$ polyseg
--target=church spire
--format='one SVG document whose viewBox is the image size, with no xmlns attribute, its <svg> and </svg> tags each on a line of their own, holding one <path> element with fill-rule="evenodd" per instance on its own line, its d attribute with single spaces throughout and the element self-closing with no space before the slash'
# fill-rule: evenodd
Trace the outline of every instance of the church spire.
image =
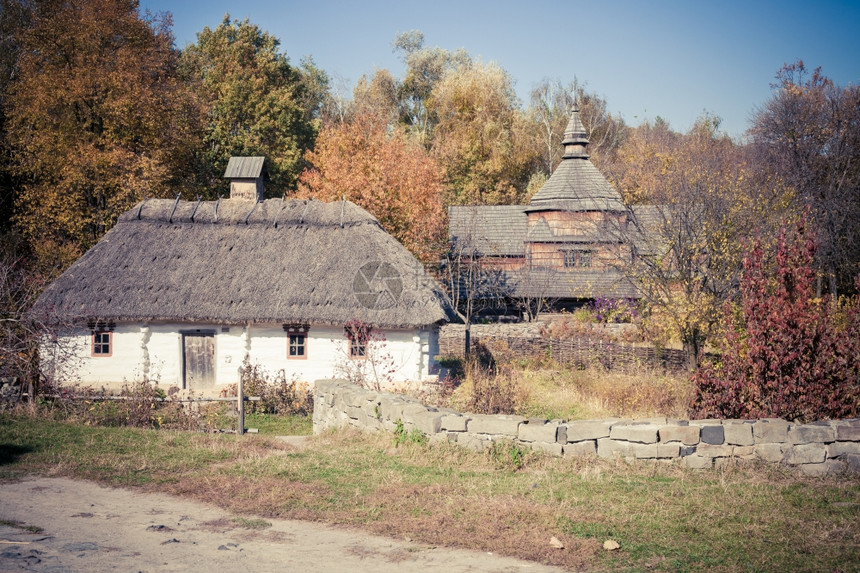
<svg viewBox="0 0 860 573">
<path fill-rule="evenodd" d="M 578 105 L 574 103 L 562 143 L 564 151 L 563 158 L 550 177 L 537 193 L 533 196 L 525 211 L 608 211 L 619 212 L 625 210 L 620 194 L 597 168 L 590 161 L 586 148 L 589 143 L 581 118 Z"/>
<path fill-rule="evenodd" d="M 578 104 L 574 102 L 570 119 L 564 133 L 564 138 L 562 142 L 564 149 L 563 159 L 576 158 L 587 159 L 589 156 L 586 150 L 589 141 L 586 136 L 586 131 L 581 121 Z"/>
</svg>

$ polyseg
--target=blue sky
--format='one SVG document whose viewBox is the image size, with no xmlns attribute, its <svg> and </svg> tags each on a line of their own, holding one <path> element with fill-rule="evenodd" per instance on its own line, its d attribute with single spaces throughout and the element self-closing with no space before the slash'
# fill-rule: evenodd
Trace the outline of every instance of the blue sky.
<svg viewBox="0 0 860 573">
<path fill-rule="evenodd" d="M 228 12 L 232 18 L 247 19 L 281 39 L 281 48 L 295 65 L 307 54 L 330 75 L 334 86 L 349 90 L 360 76 L 386 67 L 398 78 L 404 74 L 404 65 L 390 49 L 396 33 L 415 29 L 423 31 L 426 45 L 450 49 L 465 48 L 473 57 L 497 63 L 511 75 L 520 98 L 526 103 L 530 89 L 545 77 L 569 82 L 575 77 L 606 100 L 610 111 L 623 117 L 631 126 L 661 116 L 676 130 L 686 131 L 704 110 L 723 118 L 722 128 L 735 138 L 744 134 L 751 113 L 768 99 L 775 72 L 785 64 L 802 59 L 810 69 L 821 65 L 824 74 L 841 86 L 860 83 L 860 1 L 659 1 L 651 1 L 499 0 L 373 0 L 353 1 L 305 0 L 262 0 L 187 2 L 164 0 L 141 0 L 141 10 L 172 12 L 177 47 L 192 43 L 203 26 L 216 27 Z"/>
</svg>

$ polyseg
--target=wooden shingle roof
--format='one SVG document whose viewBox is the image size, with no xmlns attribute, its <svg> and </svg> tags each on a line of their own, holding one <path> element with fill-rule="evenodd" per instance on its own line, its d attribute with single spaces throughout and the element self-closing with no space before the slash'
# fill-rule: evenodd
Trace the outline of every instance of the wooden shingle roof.
<svg viewBox="0 0 860 573">
<path fill-rule="evenodd" d="M 455 248 L 462 249 L 469 254 L 475 254 L 483 256 L 523 256 L 525 252 L 525 244 L 528 227 L 527 217 L 523 206 L 515 205 L 500 205 L 498 206 L 452 206 L 448 208 L 449 222 L 449 240 Z"/>
<path fill-rule="evenodd" d="M 638 298 L 640 294 L 633 283 L 621 273 L 615 270 L 597 271 L 586 271 L 579 269 L 572 271 L 533 268 L 526 270 L 507 272 L 510 296 L 519 297 L 531 297 L 540 296 L 550 299 L 590 299 L 602 297 L 613 298 Z"/>
<path fill-rule="evenodd" d="M 589 142 L 580 118 L 578 107 L 575 105 L 563 138 L 564 154 L 561 162 L 541 189 L 534 195 L 527 208 L 528 212 L 547 210 L 586 211 L 625 211 L 620 194 L 590 161 L 585 149 Z"/>
<path fill-rule="evenodd" d="M 223 177 L 233 179 L 255 179 L 264 175 L 265 156 L 234 157 L 230 157 Z"/>
</svg>

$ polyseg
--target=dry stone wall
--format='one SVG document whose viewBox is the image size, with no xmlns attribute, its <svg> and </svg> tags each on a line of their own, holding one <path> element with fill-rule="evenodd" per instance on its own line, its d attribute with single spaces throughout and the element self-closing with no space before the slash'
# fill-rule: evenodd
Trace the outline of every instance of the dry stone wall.
<svg viewBox="0 0 860 573">
<path fill-rule="evenodd" d="M 340 380 L 320 380 L 314 383 L 314 433 L 350 426 L 367 431 L 394 431 L 400 421 L 406 430 L 419 429 L 433 442 L 446 440 L 475 451 L 481 451 L 496 441 L 508 441 L 556 456 L 585 456 L 653 460 L 674 460 L 690 468 L 703 469 L 718 467 L 736 460 L 756 460 L 793 466 L 806 475 L 816 476 L 845 471 L 860 472 L 860 419 L 827 421 L 800 425 L 777 419 L 743 420 L 676 420 L 664 418 L 569 421 L 530 419 L 518 416 L 466 414 L 449 409 L 429 407 L 409 396 L 368 390 Z"/>
</svg>

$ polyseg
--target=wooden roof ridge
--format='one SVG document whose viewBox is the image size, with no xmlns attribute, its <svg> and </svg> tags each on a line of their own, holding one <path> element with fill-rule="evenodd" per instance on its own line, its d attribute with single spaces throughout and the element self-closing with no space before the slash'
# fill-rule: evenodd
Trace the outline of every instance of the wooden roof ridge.
<svg viewBox="0 0 860 573">
<path fill-rule="evenodd" d="M 318 226 L 347 226 L 359 224 L 380 224 L 374 216 L 350 201 L 340 201 L 336 203 L 327 203 L 312 199 L 292 199 L 275 198 L 257 202 L 239 199 L 220 199 L 216 201 L 190 201 L 167 199 L 146 199 L 119 217 L 118 222 L 145 221 L 178 224 L 222 224 L 269 225 L 276 227 L 293 225 Z"/>
<path fill-rule="evenodd" d="M 250 179 L 254 179 L 265 176 L 265 156 L 230 156 L 223 178 Z"/>
</svg>

